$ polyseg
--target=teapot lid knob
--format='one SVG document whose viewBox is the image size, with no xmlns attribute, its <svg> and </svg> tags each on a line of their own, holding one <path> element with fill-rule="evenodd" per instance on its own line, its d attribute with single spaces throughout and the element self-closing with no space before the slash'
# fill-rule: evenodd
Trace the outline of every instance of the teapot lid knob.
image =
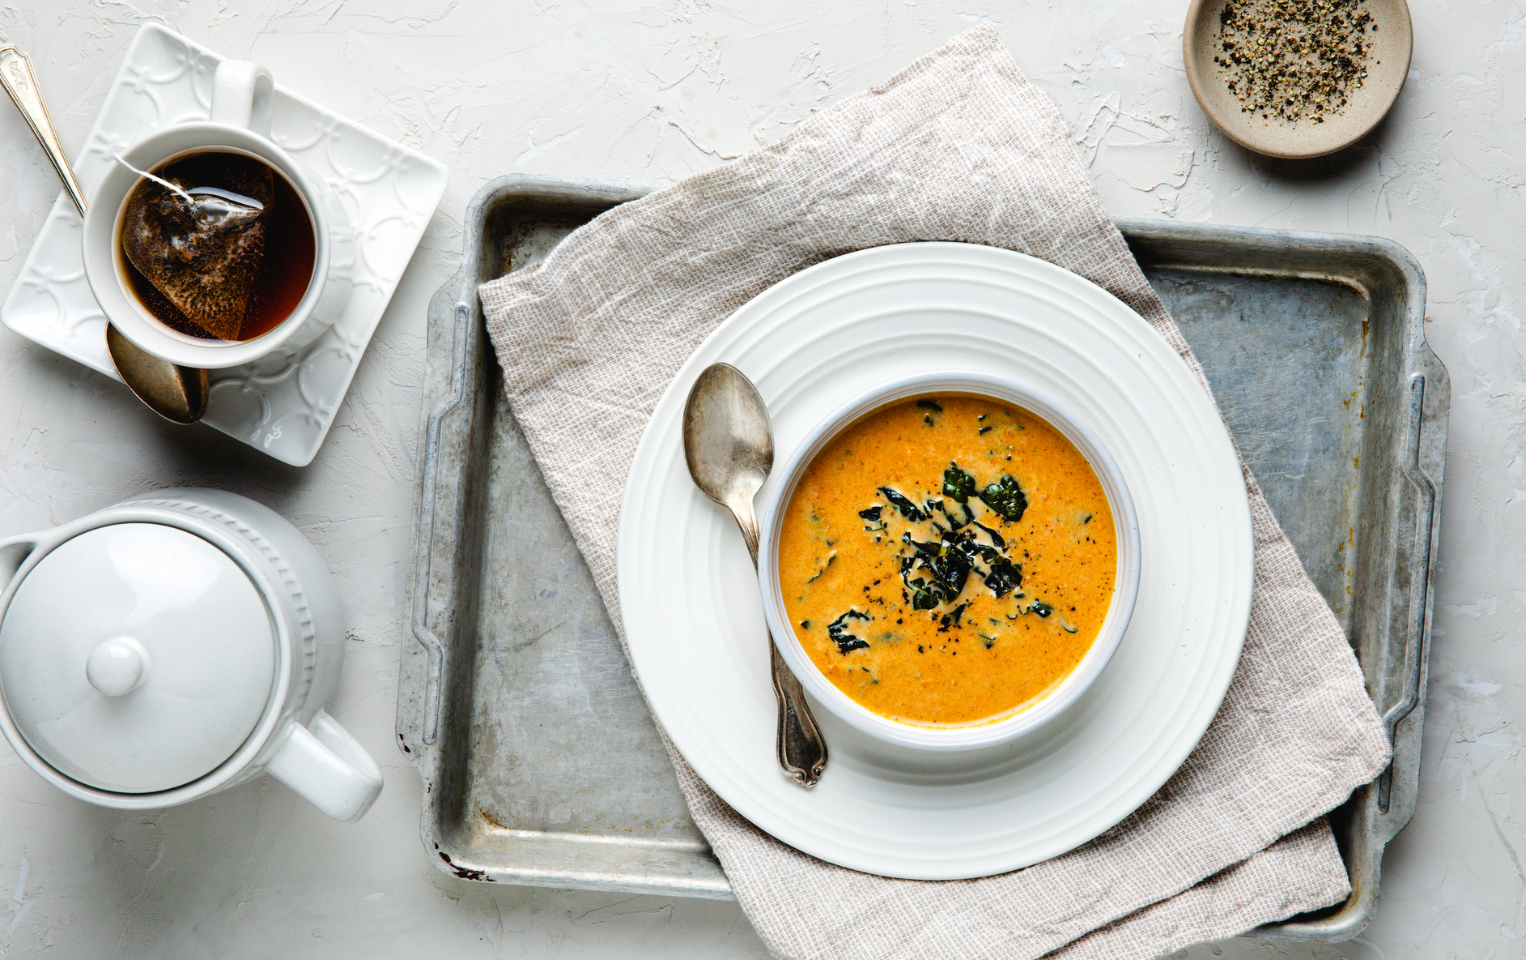
<svg viewBox="0 0 1526 960">
<path fill-rule="evenodd" d="M 89 654 L 86 665 L 86 675 L 91 686 L 107 697 L 121 697 L 138 688 L 146 677 L 148 662 L 147 650 L 138 640 L 127 636 L 119 636 L 100 643 Z"/>
</svg>

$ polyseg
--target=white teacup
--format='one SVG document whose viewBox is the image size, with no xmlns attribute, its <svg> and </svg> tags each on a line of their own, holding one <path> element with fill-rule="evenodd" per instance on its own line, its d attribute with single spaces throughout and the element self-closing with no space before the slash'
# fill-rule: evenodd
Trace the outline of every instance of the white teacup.
<svg viewBox="0 0 1526 960">
<path fill-rule="evenodd" d="M 270 71 L 247 61 L 227 60 L 219 64 L 214 75 L 210 120 L 177 124 L 150 134 L 121 153 L 97 186 L 84 217 L 82 248 L 86 277 L 108 321 L 137 346 L 151 354 L 183 366 L 213 369 L 249 364 L 277 352 L 291 352 L 315 340 L 332 323 L 351 292 L 355 251 L 353 227 L 336 193 L 322 179 L 313 176 L 269 138 L 274 85 Z M 137 171 L 152 171 L 180 157 L 209 151 L 242 154 L 265 162 L 286 179 L 303 202 L 314 231 L 314 265 L 305 294 L 287 317 L 263 334 L 244 341 L 223 341 L 199 338 L 177 331 L 154 317 L 133 292 L 120 239 L 128 198 L 142 177 Z"/>
</svg>

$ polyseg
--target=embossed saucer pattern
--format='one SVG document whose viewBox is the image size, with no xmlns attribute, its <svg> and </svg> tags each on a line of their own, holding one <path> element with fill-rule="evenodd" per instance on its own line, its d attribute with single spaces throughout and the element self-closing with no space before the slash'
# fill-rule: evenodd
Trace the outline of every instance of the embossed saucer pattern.
<svg viewBox="0 0 1526 960">
<path fill-rule="evenodd" d="M 338 194 L 357 231 L 352 294 L 331 328 L 309 346 L 246 366 L 211 371 L 212 389 L 204 422 L 284 462 L 303 467 L 312 460 L 330 428 L 369 341 L 443 193 L 448 173 L 443 165 L 417 151 L 380 136 L 278 85 L 273 106 L 272 139 L 308 168 L 316 181 Z M 75 161 L 75 172 L 87 196 L 101 179 L 113 155 L 151 131 L 167 125 L 208 118 L 212 74 L 223 57 L 164 27 L 150 22 L 137 32 L 93 127 Z M 105 319 L 85 279 L 81 251 L 81 219 L 66 195 L 60 193 L 0 311 L 0 322 L 20 335 L 118 380 L 104 343 Z"/>
</svg>

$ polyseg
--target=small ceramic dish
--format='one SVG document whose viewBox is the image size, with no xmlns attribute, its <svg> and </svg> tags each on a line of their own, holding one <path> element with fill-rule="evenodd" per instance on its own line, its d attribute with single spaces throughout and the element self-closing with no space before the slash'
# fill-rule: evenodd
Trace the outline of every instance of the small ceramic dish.
<svg viewBox="0 0 1526 960">
<path fill-rule="evenodd" d="M 1073 704 L 1101 673 L 1116 652 L 1132 615 L 1140 581 L 1140 534 L 1135 508 L 1122 472 L 1095 432 L 1057 402 L 1016 382 L 989 374 L 941 371 L 902 377 L 867 391 L 837 409 L 810 431 L 776 470 L 778 481 L 765 487 L 760 516 L 759 577 L 766 621 L 782 656 L 816 702 L 854 728 L 881 741 L 918 749 L 944 751 L 978 749 L 1012 741 L 1052 720 Z M 861 706 L 830 682 L 814 664 L 793 630 L 780 589 L 778 571 L 781 524 L 791 496 L 810 463 L 842 431 L 889 404 L 922 395 L 963 395 L 990 398 L 1013 404 L 1044 419 L 1080 451 L 1098 477 L 1113 511 L 1118 559 L 1112 603 L 1095 641 L 1073 670 L 1042 697 L 998 719 L 955 725 L 922 725 L 894 720 Z"/>
<path fill-rule="evenodd" d="M 1281 159 L 1306 159 L 1327 155 L 1355 143 L 1373 129 L 1393 106 L 1409 72 L 1413 40 L 1412 24 L 1406 0 L 1361 0 L 1359 9 L 1370 17 L 1374 28 L 1364 34 L 1369 47 L 1366 78 L 1349 96 L 1347 104 L 1316 122 L 1310 118 L 1291 122 L 1249 111 L 1228 84 L 1225 72 L 1216 60 L 1224 55 L 1221 33 L 1223 11 L 1232 0 L 1193 0 L 1186 17 L 1183 39 L 1184 65 L 1193 93 L 1207 116 L 1229 139 L 1254 152 Z"/>
</svg>

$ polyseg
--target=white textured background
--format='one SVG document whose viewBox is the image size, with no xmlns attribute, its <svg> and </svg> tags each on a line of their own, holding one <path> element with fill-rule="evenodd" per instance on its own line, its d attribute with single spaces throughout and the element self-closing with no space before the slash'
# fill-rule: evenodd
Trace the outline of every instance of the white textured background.
<svg viewBox="0 0 1526 960">
<path fill-rule="evenodd" d="M 1385 235 L 1415 253 L 1429 278 L 1429 341 L 1453 375 L 1453 395 L 1420 811 L 1387 852 L 1378 918 L 1358 941 L 1329 947 L 1241 940 L 1190 950 L 1196 958 L 1502 958 L 1526 955 L 1521 711 L 1526 705 L 1520 619 L 1526 600 L 1526 365 L 1521 282 L 1526 232 L 1526 2 L 1416 0 L 1414 69 L 1394 111 L 1373 136 L 1339 157 L 1299 164 L 1258 160 L 1213 131 L 1193 101 L 1181 67 L 1180 32 L 1187 0 L 1002 3 L 973 0 L 685 0 L 669 3 L 490 0 L 0 0 L 0 40 L 31 54 L 66 148 L 78 150 L 137 25 L 157 20 L 224 54 L 262 60 L 282 83 L 448 164 L 453 174 L 446 196 L 391 304 L 323 450 L 308 469 L 288 468 L 204 427 L 183 432 L 158 423 L 117 384 L 0 330 L 0 537 L 51 526 L 163 483 L 205 482 L 249 495 L 287 515 L 312 539 L 338 577 L 352 624 L 343 692 L 331 711 L 375 754 L 389 780 L 378 806 L 356 827 L 336 826 L 268 779 L 190 806 L 145 816 L 95 809 L 57 795 L 0 744 L 0 957 L 649 957 L 762 958 L 765 952 L 733 904 L 489 886 L 447 879 L 427 861 L 418 841 L 419 780 L 392 745 L 427 299 L 455 268 L 466 202 L 485 180 L 512 171 L 667 182 L 770 142 L 811 112 L 879 81 L 976 20 L 994 23 L 1025 70 L 1059 102 L 1112 214 Z M 0 292 L 12 283 L 59 186 L 22 120 L 0 100 Z"/>
</svg>

